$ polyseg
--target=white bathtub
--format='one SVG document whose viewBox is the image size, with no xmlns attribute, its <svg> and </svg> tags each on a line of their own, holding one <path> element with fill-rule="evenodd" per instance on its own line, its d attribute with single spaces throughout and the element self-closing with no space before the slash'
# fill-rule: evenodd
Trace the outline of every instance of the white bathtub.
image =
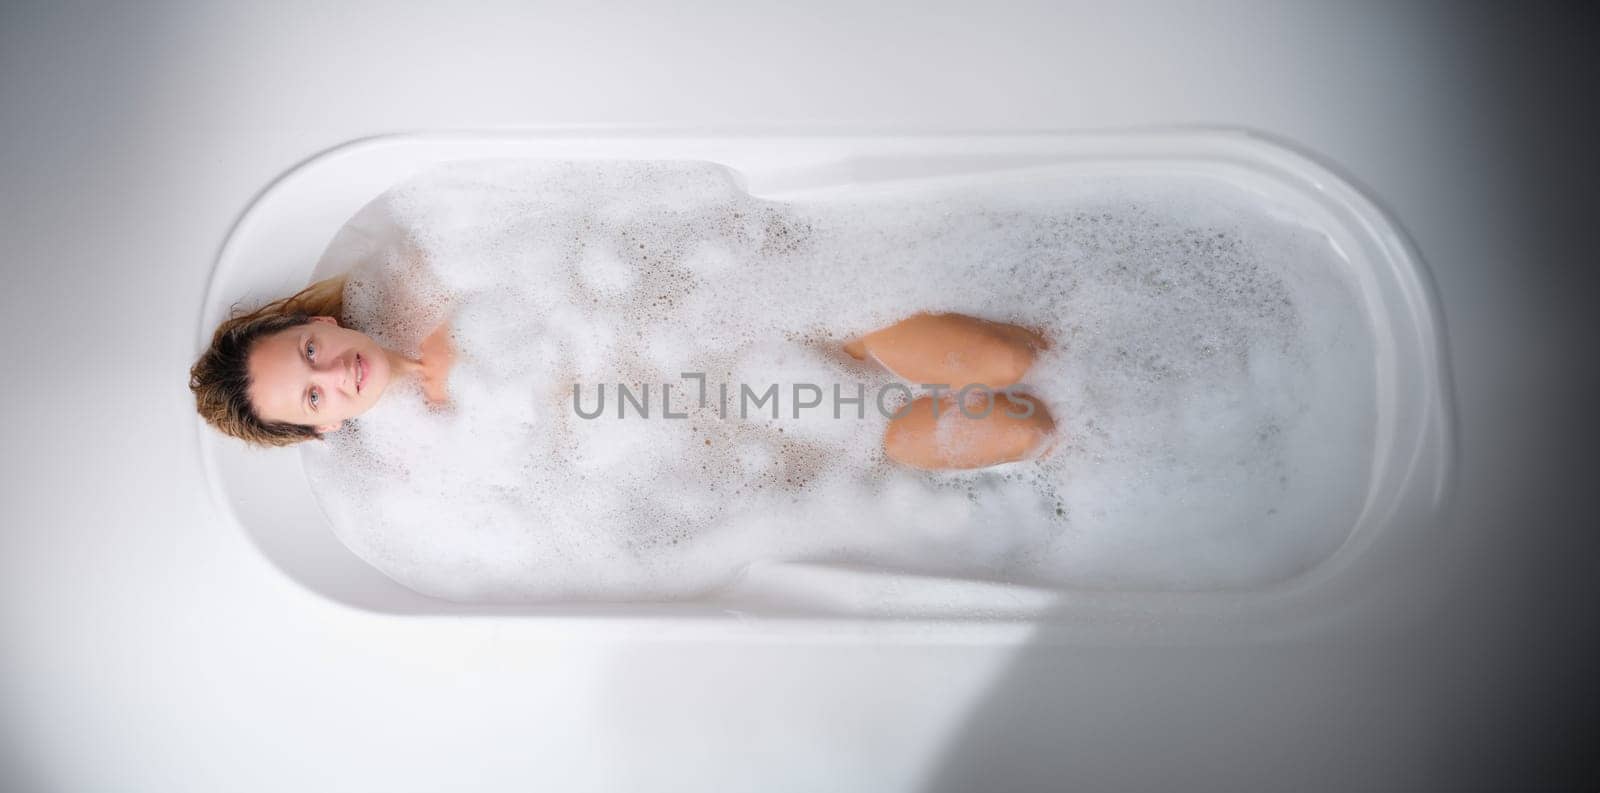
<svg viewBox="0 0 1600 793">
<path fill-rule="evenodd" d="M 1367 310 L 1376 344 L 1377 433 L 1364 508 L 1336 552 L 1291 580 L 1248 591 L 1174 592 L 1055 590 L 812 565 L 760 564 L 718 599 L 699 602 L 491 606 L 433 600 L 401 586 L 358 559 L 335 538 L 315 502 L 295 450 L 253 450 L 203 427 L 198 437 L 216 503 L 285 575 L 322 596 L 357 609 L 403 615 L 514 615 L 563 625 L 704 635 L 734 628 L 822 635 L 884 630 L 939 635 L 1025 636 L 1038 622 L 1051 622 L 1077 638 L 1113 641 L 1233 640 L 1306 628 L 1338 617 L 1341 603 L 1373 572 L 1367 552 L 1382 535 L 1433 524 L 1447 498 L 1453 462 L 1449 390 L 1435 300 L 1419 259 L 1395 224 L 1349 183 L 1313 159 L 1258 136 L 1228 131 L 1143 131 L 1111 134 L 941 135 L 838 133 L 705 133 L 689 130 L 550 129 L 526 132 L 379 137 L 343 144 L 305 161 L 266 186 L 238 220 L 219 254 L 199 320 L 198 343 L 203 346 L 231 305 L 288 294 L 309 281 L 328 241 L 361 206 L 394 184 L 442 161 L 487 158 L 710 159 L 744 174 L 751 194 L 769 197 L 803 190 L 1069 164 L 1085 168 L 1179 171 L 1223 179 L 1294 209 L 1326 233 L 1346 258 Z"/>
</svg>

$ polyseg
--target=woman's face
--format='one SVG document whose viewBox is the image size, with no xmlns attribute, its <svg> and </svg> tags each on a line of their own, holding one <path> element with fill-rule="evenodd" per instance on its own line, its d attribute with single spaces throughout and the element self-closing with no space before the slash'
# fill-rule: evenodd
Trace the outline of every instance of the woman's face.
<svg viewBox="0 0 1600 793">
<path fill-rule="evenodd" d="M 314 426 L 320 434 L 337 430 L 345 419 L 353 418 L 373 407 L 391 380 L 391 368 L 387 353 L 370 338 L 360 332 L 340 327 L 333 317 L 317 316 L 306 324 L 290 328 L 258 340 L 246 361 L 250 377 L 249 398 L 261 419 Z"/>
</svg>

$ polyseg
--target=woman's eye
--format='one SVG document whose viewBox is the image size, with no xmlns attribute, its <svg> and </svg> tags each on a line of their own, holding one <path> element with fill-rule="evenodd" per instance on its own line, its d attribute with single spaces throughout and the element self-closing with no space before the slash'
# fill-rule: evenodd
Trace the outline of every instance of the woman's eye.
<svg viewBox="0 0 1600 793">
<path fill-rule="evenodd" d="M 313 390 L 309 396 L 311 408 L 316 408 L 319 402 L 319 393 L 317 390 Z"/>
<path fill-rule="evenodd" d="M 308 341 L 306 349 L 307 349 L 307 358 L 314 358 L 314 354 L 315 350 L 314 343 Z"/>
</svg>

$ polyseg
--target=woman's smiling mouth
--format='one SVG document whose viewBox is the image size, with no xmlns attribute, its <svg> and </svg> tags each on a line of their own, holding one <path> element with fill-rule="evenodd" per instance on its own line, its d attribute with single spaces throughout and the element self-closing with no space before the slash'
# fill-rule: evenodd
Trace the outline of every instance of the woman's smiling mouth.
<svg viewBox="0 0 1600 793">
<path fill-rule="evenodd" d="M 366 374 L 366 368 L 363 360 L 359 353 L 355 357 L 355 387 L 358 394 L 362 391 L 362 388 Z"/>
</svg>

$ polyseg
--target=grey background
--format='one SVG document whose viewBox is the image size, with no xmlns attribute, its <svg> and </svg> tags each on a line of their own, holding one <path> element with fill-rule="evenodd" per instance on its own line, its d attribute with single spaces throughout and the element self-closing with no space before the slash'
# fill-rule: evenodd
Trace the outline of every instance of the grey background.
<svg viewBox="0 0 1600 793">
<path fill-rule="evenodd" d="M 1039 4 L 916 3 L 412 4 L 17 3 L 0 4 L 0 240 L 4 240 L 4 472 L 0 491 L 0 789 L 21 791 L 666 789 L 861 790 L 1540 790 L 1593 788 L 1596 770 L 1579 752 L 1593 744 L 1596 570 L 1588 406 L 1595 384 L 1592 341 L 1593 24 L 1556 6 L 1402 2 Z M 320 149 L 366 134 L 558 122 L 777 123 L 848 122 L 930 129 L 1069 129 L 1200 123 L 1248 127 L 1286 138 L 1328 158 L 1395 213 L 1430 265 L 1445 310 L 1459 415 L 1460 485 L 1452 519 L 1391 550 L 1392 574 L 1345 627 L 1306 639 L 1243 648 L 983 648 L 912 643 L 805 644 L 547 641 L 493 626 L 402 622 L 334 609 L 277 578 L 206 500 L 185 379 L 204 282 L 229 225 L 267 180 Z"/>
</svg>

